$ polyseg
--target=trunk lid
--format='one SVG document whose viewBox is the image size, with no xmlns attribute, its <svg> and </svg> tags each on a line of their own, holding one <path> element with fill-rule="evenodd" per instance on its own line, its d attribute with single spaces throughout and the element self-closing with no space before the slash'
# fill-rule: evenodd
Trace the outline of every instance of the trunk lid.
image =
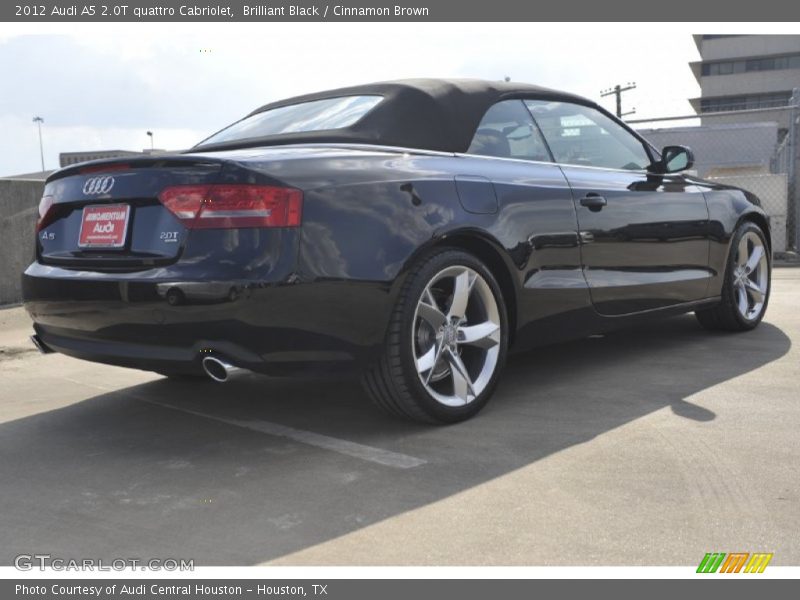
<svg viewBox="0 0 800 600">
<path fill-rule="evenodd" d="M 217 182 L 226 161 L 216 158 L 173 156 L 165 158 L 141 158 L 90 163 L 64 169 L 54 174 L 45 184 L 44 199 L 51 205 L 37 233 L 37 257 L 44 264 L 113 270 L 149 267 L 172 263 L 178 259 L 188 237 L 188 229 L 159 201 L 158 196 L 163 189 L 175 185 L 207 185 Z"/>
</svg>

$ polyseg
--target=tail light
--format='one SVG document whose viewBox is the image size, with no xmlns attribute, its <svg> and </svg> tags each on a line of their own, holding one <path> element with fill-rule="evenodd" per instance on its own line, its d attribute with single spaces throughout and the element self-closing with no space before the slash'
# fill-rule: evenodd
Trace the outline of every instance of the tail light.
<svg viewBox="0 0 800 600">
<path fill-rule="evenodd" d="M 159 194 L 159 201 L 189 229 L 296 227 L 301 224 L 302 202 L 303 196 L 300 190 L 293 188 L 241 184 L 231 185 L 220 184 L 203 186 L 183 185 L 168 187 Z"/>
<path fill-rule="evenodd" d="M 52 223 L 55 217 L 56 210 L 54 207 L 54 196 L 46 195 L 41 198 L 38 209 L 39 218 L 36 225 L 36 229 L 37 233 Z"/>
</svg>

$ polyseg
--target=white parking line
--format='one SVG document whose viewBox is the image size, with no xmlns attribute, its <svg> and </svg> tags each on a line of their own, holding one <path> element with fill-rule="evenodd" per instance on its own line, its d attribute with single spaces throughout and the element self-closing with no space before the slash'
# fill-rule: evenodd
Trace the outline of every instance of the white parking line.
<svg viewBox="0 0 800 600">
<path fill-rule="evenodd" d="M 129 391 L 64 377 L 64 379 L 73 383 L 107 392 L 113 392 L 128 396 L 138 401 L 191 414 L 198 416 L 270 435 L 287 438 L 302 443 L 382 465 L 402 469 L 413 468 L 427 463 L 427 461 L 415 457 L 312 432 L 298 429 L 266 421 L 251 421 L 228 418 L 192 410 L 186 408 L 152 400 Z"/>
<path fill-rule="evenodd" d="M 197 411 L 161 402 L 136 398 L 140 401 L 183 412 L 270 435 L 287 438 L 302 443 L 368 461 L 395 468 L 406 469 L 424 465 L 426 461 L 415 457 L 312 432 L 298 429 L 262 420 L 243 420 L 224 417 Z"/>
</svg>

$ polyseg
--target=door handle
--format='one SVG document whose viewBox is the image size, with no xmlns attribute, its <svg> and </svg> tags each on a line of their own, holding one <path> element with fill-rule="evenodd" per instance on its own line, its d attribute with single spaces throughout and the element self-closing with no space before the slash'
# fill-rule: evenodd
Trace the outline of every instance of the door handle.
<svg viewBox="0 0 800 600">
<path fill-rule="evenodd" d="M 607 205 L 607 200 L 602 196 L 598 194 L 594 193 L 589 193 L 580 200 L 581 206 L 588 208 L 591 212 L 596 212 L 600 211 L 603 207 Z"/>
</svg>

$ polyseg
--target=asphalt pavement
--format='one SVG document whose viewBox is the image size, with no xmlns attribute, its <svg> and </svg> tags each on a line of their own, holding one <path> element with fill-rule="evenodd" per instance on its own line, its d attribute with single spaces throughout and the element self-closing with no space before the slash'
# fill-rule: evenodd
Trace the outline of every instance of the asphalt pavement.
<svg viewBox="0 0 800 600">
<path fill-rule="evenodd" d="M 476 419 L 459 425 L 437 428 L 396 421 L 373 408 L 356 382 L 274 379 L 253 375 L 222 385 L 204 381 L 176 382 L 148 373 L 94 364 L 59 355 L 40 356 L 27 341 L 31 324 L 21 307 L 0 310 L 0 563 L 10 565 L 17 554 L 47 553 L 62 558 L 185 558 L 199 565 L 307 564 L 330 565 L 697 565 L 706 552 L 774 552 L 773 565 L 800 565 L 800 269 L 775 269 L 773 294 L 764 324 L 749 334 L 705 333 L 691 314 L 605 336 L 545 348 L 512 357 L 493 401 Z"/>
</svg>

